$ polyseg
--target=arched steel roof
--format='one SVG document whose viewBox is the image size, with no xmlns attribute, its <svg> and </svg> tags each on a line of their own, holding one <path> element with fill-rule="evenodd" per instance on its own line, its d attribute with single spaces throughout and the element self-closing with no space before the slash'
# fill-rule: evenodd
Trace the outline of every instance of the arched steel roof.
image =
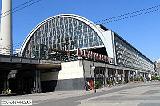
<svg viewBox="0 0 160 106">
<path fill-rule="evenodd" d="M 58 15 L 55 16 L 51 17 L 50 17 L 38 24 L 28 35 L 24 41 L 21 47 L 20 51 L 20 55 L 22 55 L 23 51 L 24 53 L 25 48 L 27 45 L 27 44 L 33 35 L 35 31 L 36 33 L 36 29 L 37 30 L 44 24 L 53 19 L 57 17 L 64 17 L 73 18 L 83 22 L 87 25 L 91 27 L 98 35 L 102 41 L 106 49 L 106 51 L 110 51 L 110 47 L 108 47 L 106 40 L 106 36 L 103 35 L 103 33 L 99 27 L 97 27 L 97 25 L 85 18 L 81 16 L 72 14 L 62 14 Z"/>
</svg>

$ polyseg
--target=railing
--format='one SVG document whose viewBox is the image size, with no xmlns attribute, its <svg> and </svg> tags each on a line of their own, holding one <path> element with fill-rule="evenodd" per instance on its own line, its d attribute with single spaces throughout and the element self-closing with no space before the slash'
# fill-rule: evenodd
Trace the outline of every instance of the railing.
<svg viewBox="0 0 160 106">
<path fill-rule="evenodd" d="M 0 62 L 15 63 L 21 63 L 36 64 L 49 64 L 47 63 L 54 64 L 59 64 L 62 62 L 60 61 L 55 61 L 51 60 L 47 59 L 49 60 L 36 59 L 32 58 L 28 58 L 17 56 L 5 55 L 1 55 L 0 53 Z"/>
</svg>

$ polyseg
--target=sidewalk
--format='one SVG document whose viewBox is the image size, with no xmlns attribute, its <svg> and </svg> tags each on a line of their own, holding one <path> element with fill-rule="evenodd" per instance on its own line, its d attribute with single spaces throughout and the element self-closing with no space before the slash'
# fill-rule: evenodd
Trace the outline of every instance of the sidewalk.
<svg viewBox="0 0 160 106">
<path fill-rule="evenodd" d="M 93 90 L 89 91 L 81 90 L 73 90 L 75 91 L 71 90 L 73 91 L 59 91 L 44 93 L 29 94 L 25 95 L 11 96 L 4 97 L 0 97 L 0 100 L 5 99 L 30 99 L 34 102 L 32 103 L 36 102 L 40 102 L 52 99 L 54 101 L 67 98 L 72 97 L 81 96 L 91 94 L 95 93 L 94 92 Z M 112 89 L 119 88 L 130 85 L 137 86 L 142 85 L 146 85 L 155 83 L 157 82 L 152 82 L 142 83 L 144 82 L 137 83 L 131 82 L 126 84 L 120 85 L 118 85 L 110 87 L 105 87 L 100 89 L 96 89 L 96 92 L 101 92 L 106 91 Z"/>
<path fill-rule="evenodd" d="M 44 101 L 48 100 L 53 99 L 54 101 L 66 98 L 78 96 L 81 96 L 89 94 L 94 93 L 93 91 L 77 90 L 73 90 L 75 91 L 58 91 L 52 92 L 42 93 L 28 94 L 24 95 L 10 96 L 2 96 L 1 95 L 0 100 L 5 99 L 30 99 L 34 102 Z"/>
<path fill-rule="evenodd" d="M 109 93 L 105 93 L 102 95 L 95 96 L 81 100 L 81 103 L 77 106 L 99 106 L 97 105 L 104 106 L 160 106 L 160 87 L 160 81 L 151 81 L 153 82 L 149 82 L 143 83 L 139 82 L 135 84 L 132 83 L 134 82 L 129 83 L 127 87 L 124 87 L 124 89 L 118 90 L 114 92 Z M 130 87 L 132 88 L 127 88 Z"/>
</svg>

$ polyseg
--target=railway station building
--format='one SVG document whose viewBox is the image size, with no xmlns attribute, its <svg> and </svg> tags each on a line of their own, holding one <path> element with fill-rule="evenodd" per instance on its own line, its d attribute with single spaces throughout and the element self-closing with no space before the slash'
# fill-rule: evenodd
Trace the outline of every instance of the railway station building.
<svg viewBox="0 0 160 106">
<path fill-rule="evenodd" d="M 45 61 L 60 62 L 61 68 L 44 69 L 40 70 L 41 77 L 40 79 L 42 91 L 64 90 L 81 89 L 85 89 L 86 81 L 92 80 L 96 81 L 100 81 L 105 87 L 110 81 L 114 82 L 119 83 L 120 81 L 124 83 L 139 77 L 147 78 L 148 74 L 154 72 L 154 63 L 129 43 L 116 33 L 110 29 L 108 29 L 102 25 L 97 25 L 85 18 L 77 15 L 71 14 L 62 14 L 55 16 L 51 17 L 45 20 L 36 26 L 29 34 L 25 40 L 21 48 L 20 55 L 27 58 L 35 58 L 40 59 Z"/>
<path fill-rule="evenodd" d="M 24 41 L 20 49 L 18 56 L 27 59 L 35 59 L 39 61 L 38 63 L 34 64 L 16 64 L 16 68 L 21 66 L 24 68 L 18 68 L 11 71 L 12 72 L 8 71 L 8 75 L 15 72 L 14 77 L 7 77 L 9 81 L 9 85 L 8 85 L 11 90 L 16 92 L 17 88 L 30 94 L 33 90 L 36 92 L 50 92 L 58 90 L 79 90 L 86 89 L 86 84 L 91 81 L 100 87 L 116 84 L 121 84 L 136 80 L 139 78 L 145 80 L 147 79 L 149 74 L 154 73 L 154 63 L 148 58 L 119 35 L 115 32 L 109 29 L 102 25 L 98 25 L 81 16 L 72 14 L 61 14 L 49 18 L 38 24 L 28 35 Z M 3 85 L 3 82 L 0 82 L 0 85 Z M 16 86 L 15 84 L 20 84 Z"/>
</svg>

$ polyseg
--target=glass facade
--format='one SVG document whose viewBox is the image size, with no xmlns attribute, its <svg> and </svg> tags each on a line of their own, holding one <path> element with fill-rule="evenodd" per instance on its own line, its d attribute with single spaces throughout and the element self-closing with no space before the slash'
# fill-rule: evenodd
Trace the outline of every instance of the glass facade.
<svg viewBox="0 0 160 106">
<path fill-rule="evenodd" d="M 64 51 L 71 50 L 75 50 L 78 48 L 88 48 L 96 46 L 102 46 L 104 45 L 102 41 L 96 32 L 90 26 L 83 22 L 75 18 L 69 17 L 58 16 L 49 20 L 48 20 L 43 24 L 33 33 L 22 54 L 24 57 L 44 59 L 48 58 L 48 56 L 51 50 L 59 50 Z"/>
<path fill-rule="evenodd" d="M 118 37 L 118 36 L 119 35 L 115 34 L 116 36 L 114 37 L 115 39 L 115 46 L 116 56 L 116 60 L 118 65 L 131 68 L 145 70 L 150 70 L 154 69 L 154 66 L 152 62 L 138 51 L 139 50 L 134 49 L 130 44 L 128 44 L 123 40 L 121 39 L 123 38 Z"/>
</svg>

